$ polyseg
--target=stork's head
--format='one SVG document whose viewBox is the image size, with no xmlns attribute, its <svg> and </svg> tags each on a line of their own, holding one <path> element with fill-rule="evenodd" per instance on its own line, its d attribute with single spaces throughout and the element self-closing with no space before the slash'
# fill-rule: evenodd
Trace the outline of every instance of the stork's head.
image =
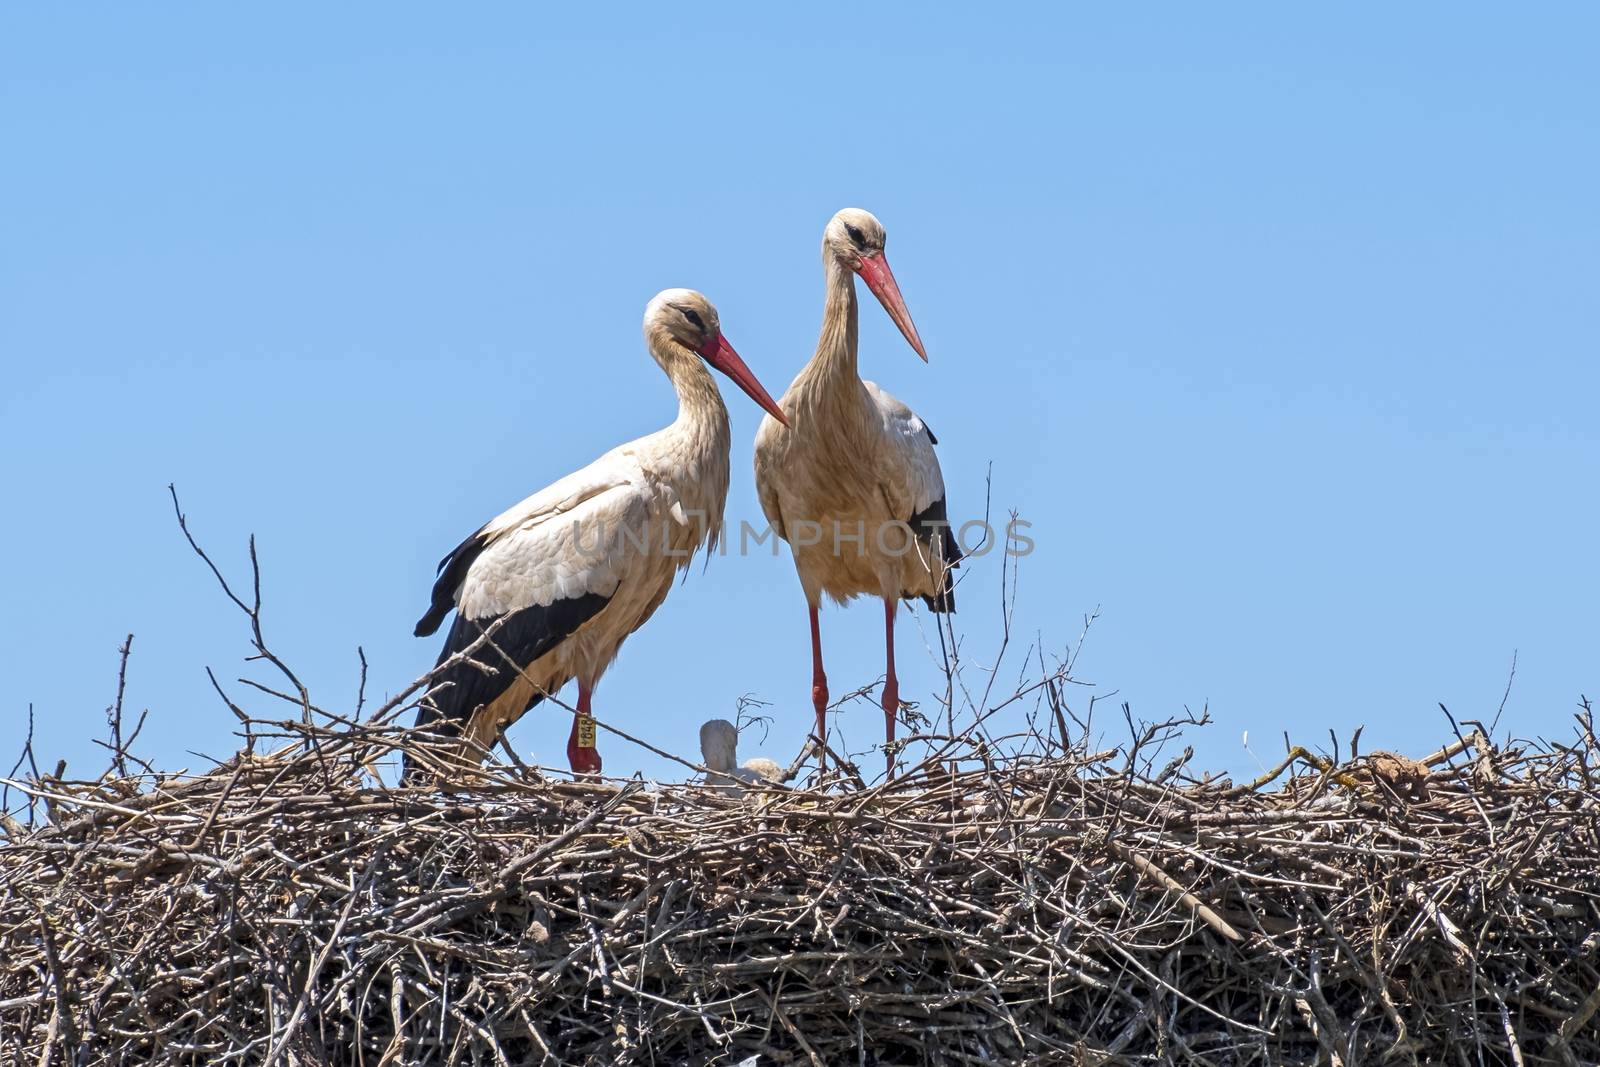
<svg viewBox="0 0 1600 1067">
<path fill-rule="evenodd" d="M 886 232 L 876 217 L 863 209 L 847 208 L 840 211 L 829 221 L 824 234 L 824 255 L 859 275 L 877 298 L 915 351 L 926 362 L 926 353 L 885 256 Z"/>
<path fill-rule="evenodd" d="M 788 425 L 782 411 L 722 334 L 717 310 L 705 296 L 697 291 L 682 288 L 664 290 L 651 300 L 646 309 L 643 325 L 645 337 L 653 355 L 662 363 L 674 357 L 689 358 L 698 357 L 727 376 L 758 404 L 782 423 Z"/>
<path fill-rule="evenodd" d="M 725 719 L 714 719 L 706 722 L 700 729 L 700 740 L 704 766 L 713 771 L 727 772 L 732 770 L 735 764 L 738 734 L 737 726 Z"/>
</svg>

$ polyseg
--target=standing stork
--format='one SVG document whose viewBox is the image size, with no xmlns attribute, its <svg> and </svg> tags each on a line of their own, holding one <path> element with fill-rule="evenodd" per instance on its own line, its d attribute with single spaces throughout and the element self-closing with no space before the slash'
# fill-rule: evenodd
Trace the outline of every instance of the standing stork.
<svg viewBox="0 0 1600 1067">
<path fill-rule="evenodd" d="M 646 307 L 643 328 L 649 350 L 677 391 L 680 412 L 671 426 L 618 447 L 507 510 L 472 534 L 441 561 L 430 608 L 414 628 L 417 637 L 433 634 L 453 608 L 456 614 L 438 661 L 443 668 L 419 710 L 416 726 L 455 740 L 462 751 L 482 753 L 510 723 L 575 677 L 579 699 L 566 752 L 574 772 L 596 774 L 602 769 L 591 712 L 592 691 L 627 637 L 651 617 L 698 548 L 713 549 L 720 532 L 729 479 L 729 416 L 706 363 L 721 371 L 778 420 L 783 413 L 721 333 L 717 311 L 702 294 L 684 288 L 659 293 Z M 464 658 L 445 664 L 474 643 L 494 620 L 504 620 L 474 657 L 496 670 L 489 674 Z"/>
<path fill-rule="evenodd" d="M 818 607 L 823 593 L 842 604 L 859 595 L 881 596 L 885 610 L 886 674 L 881 703 L 886 719 L 887 772 L 892 776 L 899 693 L 894 654 L 894 625 L 898 600 L 921 596 L 934 613 L 954 612 L 953 575 L 961 553 L 948 523 L 945 491 L 931 431 L 907 406 L 857 373 L 858 309 L 854 278 L 858 273 L 920 357 L 927 356 L 884 253 L 886 234 L 878 220 L 865 210 L 844 209 L 826 224 L 822 246 L 826 291 L 822 329 L 815 353 L 779 401 L 785 417 L 764 418 L 755 442 L 755 473 L 762 509 L 774 529 L 790 546 L 809 609 L 813 675 L 812 695 L 819 746 L 825 741 L 828 688 L 822 660 Z"/>
</svg>

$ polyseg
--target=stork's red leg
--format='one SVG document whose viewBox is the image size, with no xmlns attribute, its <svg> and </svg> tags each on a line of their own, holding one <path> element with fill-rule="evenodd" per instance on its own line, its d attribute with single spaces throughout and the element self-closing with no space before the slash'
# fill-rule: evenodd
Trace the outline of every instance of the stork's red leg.
<svg viewBox="0 0 1600 1067">
<path fill-rule="evenodd" d="M 886 676 L 881 703 L 886 719 L 886 749 L 887 777 L 893 778 L 895 769 L 895 754 L 893 745 L 900 702 L 894 655 L 894 631 L 897 603 L 894 599 L 885 597 L 886 652 Z"/>
<path fill-rule="evenodd" d="M 818 743 L 818 754 L 819 770 L 825 770 L 826 750 L 826 724 L 825 715 L 829 700 L 827 680 L 824 672 L 820 639 L 820 628 L 817 604 L 810 604 L 809 616 L 813 666 L 812 698 L 816 716 L 815 737 Z"/>
<path fill-rule="evenodd" d="M 596 732 L 591 710 L 591 689 L 580 682 L 578 702 L 567 747 L 570 768 L 577 774 L 598 775 L 602 768 L 602 762 L 595 746 Z"/>
</svg>

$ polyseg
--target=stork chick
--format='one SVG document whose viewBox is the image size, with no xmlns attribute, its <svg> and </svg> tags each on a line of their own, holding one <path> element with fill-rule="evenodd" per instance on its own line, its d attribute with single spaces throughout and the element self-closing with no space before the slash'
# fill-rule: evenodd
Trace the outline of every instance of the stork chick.
<svg viewBox="0 0 1600 1067">
<path fill-rule="evenodd" d="M 711 773 L 707 780 L 708 784 L 732 792 L 742 792 L 744 784 L 767 785 L 780 785 L 784 772 L 774 761 L 760 757 L 752 758 L 736 767 L 738 730 L 734 723 L 724 719 L 712 719 L 703 724 L 699 731 L 703 764 Z"/>
</svg>

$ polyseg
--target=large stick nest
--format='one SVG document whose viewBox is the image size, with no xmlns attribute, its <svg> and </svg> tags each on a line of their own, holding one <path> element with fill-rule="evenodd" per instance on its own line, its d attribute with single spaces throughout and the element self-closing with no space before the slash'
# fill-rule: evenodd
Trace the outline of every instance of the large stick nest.
<svg viewBox="0 0 1600 1067">
<path fill-rule="evenodd" d="M 930 760 L 890 785 L 730 792 L 704 786 L 569 782 L 518 767 L 492 769 L 462 792 L 386 788 L 370 772 L 400 736 L 380 729 L 279 727 L 302 736 L 271 756 L 242 755 L 200 778 L 112 774 L 79 784 L 40 774 L 18 782 L 39 812 L 31 828 L 11 820 L 0 862 L 0 1047 L 7 1063 L 87 1062 L 376 1064 L 983 1063 L 1596 1063 L 1600 1058 L 1598 746 L 1586 713 L 1573 743 L 1496 747 L 1474 732 L 1421 762 L 1380 754 L 1340 762 L 1299 753 L 1257 783 L 1198 782 L 1130 754 L 1056 745 L 1002 758 L 976 740 L 953 760 Z"/>
</svg>

